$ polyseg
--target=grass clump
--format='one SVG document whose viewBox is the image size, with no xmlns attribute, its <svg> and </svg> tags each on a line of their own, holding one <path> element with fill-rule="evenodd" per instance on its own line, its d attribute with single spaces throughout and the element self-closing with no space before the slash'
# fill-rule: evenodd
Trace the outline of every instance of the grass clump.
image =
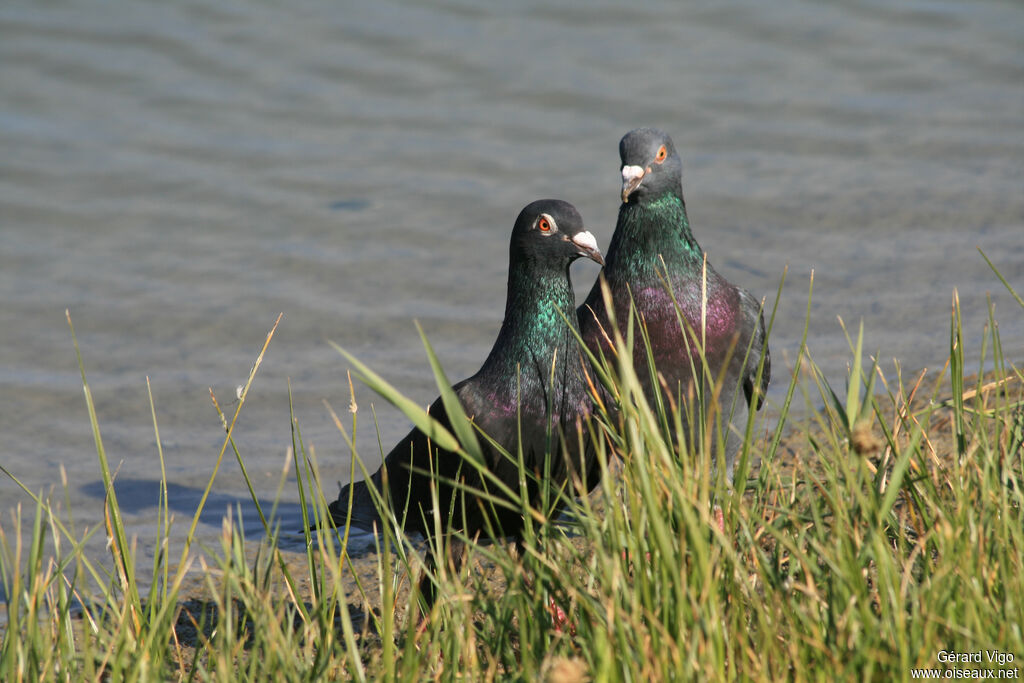
<svg viewBox="0 0 1024 683">
<path fill-rule="evenodd" d="M 967 358 L 958 301 L 953 294 L 949 359 L 940 371 L 907 377 L 898 365 L 888 374 L 862 351 L 863 330 L 850 336 L 851 359 L 845 388 L 834 388 L 814 363 L 805 335 L 772 422 L 751 420 L 731 487 L 712 465 L 711 429 L 680 438 L 671 406 L 648 406 L 629 362 L 598 365 L 617 410 L 600 412 L 589 426 L 605 476 L 589 495 L 577 485 L 553 492 L 534 510 L 520 555 L 500 543 L 465 537 L 468 557 L 458 573 L 440 563 L 435 578 L 440 598 L 423 621 L 418 616 L 415 576 L 423 570 L 421 545 L 403 536 L 395 523 L 379 530 L 373 554 L 349 553 L 350 529 L 306 534 L 302 556 L 281 549 L 275 511 L 258 510 L 266 535 L 258 545 L 247 541 L 233 514 L 225 518 L 219 547 L 201 554 L 192 546 L 199 506 L 178 561 L 172 561 L 165 488 L 152 568 L 138 567 L 135 541 L 126 538 L 84 371 L 83 382 L 106 491 L 104 527 L 78 532 L 59 517 L 49 499 L 26 491 L 34 506 L 16 510 L 10 532 L 0 523 L 0 570 L 8 608 L 0 636 L 0 677 L 4 680 L 452 680 L 907 680 L 915 668 L 975 670 L 1006 678 L 1024 655 L 1024 448 L 1024 376 L 1005 356 L 992 315 L 978 355 Z M 292 415 L 294 471 L 307 526 L 321 525 L 328 515 L 317 462 Z M 98 563 L 81 551 L 88 537 L 100 531 L 110 538 L 111 563 Z M 217 466 L 230 446 L 244 473 L 244 459 L 234 446 L 233 427 L 263 352 L 230 420 Z M 352 390 L 351 427 L 334 417 L 358 464 L 354 445 L 359 415 Z M 982 662 L 943 662 L 942 653 L 981 653 Z M 201 568 L 202 588 L 183 592 L 186 571 Z M 398 393 L 378 382 L 383 397 L 401 404 Z M 28 536 L 18 532 L 25 514 L 34 520 Z M 461 424 L 452 438 L 476 437 Z M 678 458 L 679 439 L 694 445 Z M 991 370 L 969 376 L 967 366 Z"/>
</svg>

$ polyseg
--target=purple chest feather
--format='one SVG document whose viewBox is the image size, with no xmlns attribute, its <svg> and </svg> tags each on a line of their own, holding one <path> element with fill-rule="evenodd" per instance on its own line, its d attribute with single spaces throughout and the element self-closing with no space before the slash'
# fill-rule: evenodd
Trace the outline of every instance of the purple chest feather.
<svg viewBox="0 0 1024 683">
<path fill-rule="evenodd" d="M 675 301 L 663 287 L 646 287 L 633 292 L 637 309 L 642 313 L 647 326 L 652 348 L 658 356 L 667 355 L 686 356 L 687 343 L 683 340 L 680 316 L 699 341 L 702 337 L 702 328 L 708 356 L 715 356 L 726 351 L 737 329 L 739 310 L 739 300 L 732 288 L 708 288 L 706 306 L 702 306 L 701 282 L 687 282 L 675 288 Z M 620 316 L 628 313 L 628 303 L 617 302 Z M 691 355 L 697 355 L 697 347 L 691 347 Z"/>
<path fill-rule="evenodd" d="M 484 397 L 485 404 L 489 406 L 493 414 L 498 415 L 506 419 L 522 418 L 525 422 L 545 422 L 550 418 L 553 423 L 561 423 L 563 415 L 568 419 L 573 419 L 588 412 L 589 404 L 585 398 L 569 401 L 563 392 L 554 397 L 552 409 L 550 412 L 544 400 L 536 401 L 520 401 L 514 389 L 510 387 L 506 388 L 502 387 L 498 390 L 489 392 Z"/>
</svg>

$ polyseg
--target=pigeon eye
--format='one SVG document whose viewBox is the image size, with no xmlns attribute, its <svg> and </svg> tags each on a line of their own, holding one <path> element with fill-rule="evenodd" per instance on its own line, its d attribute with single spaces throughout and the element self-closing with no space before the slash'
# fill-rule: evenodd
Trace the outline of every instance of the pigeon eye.
<svg viewBox="0 0 1024 683">
<path fill-rule="evenodd" d="M 549 232 L 552 228 L 552 221 L 546 215 L 542 215 L 538 222 L 538 227 L 540 231 L 545 232 Z"/>
<path fill-rule="evenodd" d="M 664 162 L 667 157 L 667 150 L 666 146 L 662 145 L 659 149 L 656 155 L 655 160 L 659 164 Z"/>
</svg>

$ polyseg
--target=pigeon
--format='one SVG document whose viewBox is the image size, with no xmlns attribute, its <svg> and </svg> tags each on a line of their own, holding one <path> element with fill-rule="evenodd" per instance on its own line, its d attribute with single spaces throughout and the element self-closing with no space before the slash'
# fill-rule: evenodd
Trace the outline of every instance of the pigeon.
<svg viewBox="0 0 1024 683">
<path fill-rule="evenodd" d="M 503 323 L 491 351 L 477 373 L 452 387 L 465 413 L 483 433 L 516 458 L 521 448 L 524 467 L 557 487 L 578 475 L 592 489 L 599 474 L 590 448 L 578 446 L 577 425 L 589 415 L 592 406 L 579 343 L 569 265 L 581 256 L 604 264 L 594 236 L 585 229 L 580 215 L 572 203 L 548 198 L 529 203 L 518 216 L 511 236 L 506 306 Z M 519 540 L 526 523 L 518 508 L 499 507 L 448 483 L 462 480 L 467 488 L 502 496 L 459 454 L 437 447 L 416 427 L 387 454 L 381 468 L 368 479 L 378 491 L 383 491 L 403 529 L 432 539 L 436 531 L 432 487 L 436 487 L 438 514 L 444 534 L 461 529 L 469 538 L 480 533 Z M 346 485 L 329 508 L 334 525 L 345 525 L 351 496 L 353 526 L 369 530 L 382 523 L 366 480 Z M 485 438 L 479 438 L 486 468 L 514 492 L 520 491 L 520 473 L 517 465 L 499 451 Z M 427 409 L 430 415 L 451 432 L 451 425 L 440 397 Z M 464 545 L 449 535 L 448 552 L 453 567 L 460 567 Z M 428 571 L 419 587 L 428 607 L 436 597 Z M 539 483 L 526 476 L 528 497 L 532 506 L 540 500 Z M 437 558 L 427 551 L 427 567 L 436 567 Z"/>
<path fill-rule="evenodd" d="M 753 401 L 760 410 L 770 378 L 770 360 L 761 305 L 746 291 L 733 285 L 713 269 L 691 231 L 682 190 L 682 162 L 669 135 L 653 128 L 640 128 L 627 133 L 620 142 L 622 186 L 618 218 L 601 275 L 577 312 L 583 341 L 595 355 L 610 358 L 612 332 L 600 282 L 605 280 L 610 291 L 615 321 L 624 333 L 629 318 L 631 302 L 647 329 L 655 368 L 660 377 L 653 381 L 648 370 L 647 353 L 639 331 L 635 332 L 634 367 L 649 402 L 656 398 L 652 386 L 660 386 L 667 406 L 683 406 L 695 392 L 693 373 L 704 374 L 698 349 L 703 336 L 708 373 L 705 389 L 725 370 L 719 401 L 724 420 L 720 422 L 725 444 L 726 475 L 731 483 L 735 458 L 745 432 L 749 406 Z M 681 411 L 686 439 L 698 431 L 687 428 L 686 415 L 707 415 L 692 404 Z M 717 431 L 712 432 L 713 452 L 718 463 Z M 746 403 L 733 400 L 741 386 Z M 691 331 L 686 337 L 679 317 Z M 763 371 L 758 375 L 763 355 Z"/>
</svg>

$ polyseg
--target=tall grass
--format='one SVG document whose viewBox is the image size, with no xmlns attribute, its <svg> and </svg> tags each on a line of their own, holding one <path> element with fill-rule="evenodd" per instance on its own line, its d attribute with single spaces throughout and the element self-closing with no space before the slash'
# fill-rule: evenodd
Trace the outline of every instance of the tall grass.
<svg viewBox="0 0 1024 683">
<path fill-rule="evenodd" d="M 0 523 L 0 572 L 7 601 L 7 621 L 0 633 L 0 678 L 7 680 L 419 680 L 424 678 L 592 680 L 907 680 L 915 667 L 1013 672 L 1024 653 L 1024 489 L 1024 377 L 1004 354 L 992 313 L 980 349 L 968 357 L 956 293 L 951 304 L 949 359 L 940 371 L 908 377 L 898 365 L 889 373 L 863 351 L 863 329 L 851 333 L 849 373 L 844 387 L 834 387 L 815 364 L 805 334 L 787 381 L 783 402 L 748 428 L 733 486 L 714 468 L 707 431 L 678 458 L 672 406 L 648 405 L 626 348 L 644 331 L 625 324 L 616 362 L 592 368 L 617 410 L 601 410 L 586 427 L 597 446 L 602 483 L 587 496 L 577 481 L 524 511 L 532 520 L 518 556 L 503 543 L 467 538 L 467 560 L 458 572 L 440 562 L 434 577 L 440 599 L 421 619 L 414 580 L 424 569 L 422 544 L 402 536 L 397 517 L 378 531 L 377 552 L 359 560 L 347 552 L 350 529 L 307 534 L 303 559 L 280 549 L 276 510 L 258 509 L 266 540 L 248 543 L 234 514 L 224 520 L 220 547 L 204 554 L 191 547 L 202 502 L 174 562 L 166 490 L 162 490 L 153 566 L 141 568 L 134 540 L 126 536 L 83 365 L 82 380 L 105 490 L 104 527 L 78 530 L 49 499 L 29 491 L 8 527 Z M 293 465 L 306 526 L 323 526 L 327 514 L 319 464 L 292 415 Z M 441 428 L 371 370 L 355 360 L 356 374 L 425 429 Z M 353 475 L 367 474 L 354 444 L 360 413 L 353 388 L 349 423 L 330 411 L 353 456 Z M 472 453 L 479 434 L 463 419 L 435 440 Z M 234 446 L 233 426 L 267 347 L 265 343 L 226 432 L 217 467 L 230 446 L 248 482 L 243 455 Z M 111 563 L 99 563 L 82 549 L 95 532 L 110 538 Z M 984 652 L 982 663 L 948 664 L 937 660 L 941 652 Z M 182 594 L 185 571 L 201 567 L 205 591 Z M 448 381 L 426 345 L 440 388 Z M 20 533 L 22 516 L 32 520 L 30 533 Z M 155 406 L 152 421 L 162 462 Z M 993 368 L 972 378 L 967 368 Z M 366 566 L 376 567 L 372 581 L 364 580 Z"/>
</svg>

